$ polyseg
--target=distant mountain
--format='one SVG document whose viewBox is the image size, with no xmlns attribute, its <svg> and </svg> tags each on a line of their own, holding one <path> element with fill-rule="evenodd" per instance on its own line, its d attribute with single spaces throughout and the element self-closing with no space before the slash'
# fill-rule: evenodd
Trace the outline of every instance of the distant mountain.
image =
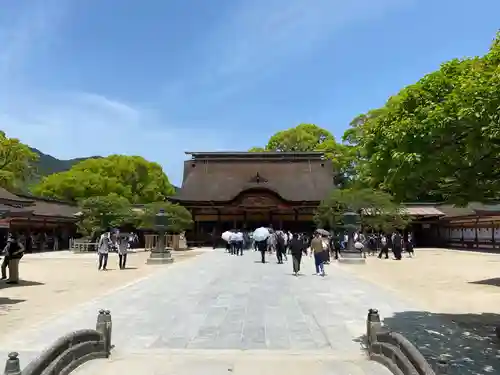
<svg viewBox="0 0 500 375">
<path fill-rule="evenodd" d="M 80 162 L 92 158 L 100 158 L 99 156 L 95 156 L 84 158 L 77 158 L 64 160 L 58 159 L 50 155 L 44 153 L 35 148 L 30 149 L 37 154 L 39 158 L 36 163 L 33 164 L 36 169 L 36 174 L 39 178 L 55 173 L 57 173 L 69 170 L 71 167 Z"/>
</svg>

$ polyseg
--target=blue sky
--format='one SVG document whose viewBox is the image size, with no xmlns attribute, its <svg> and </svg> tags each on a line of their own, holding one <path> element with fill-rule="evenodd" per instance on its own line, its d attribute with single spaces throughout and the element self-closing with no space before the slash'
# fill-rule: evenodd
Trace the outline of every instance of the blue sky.
<svg viewBox="0 0 500 375">
<path fill-rule="evenodd" d="M 356 115 L 380 106 L 402 87 L 415 81 L 449 58 L 484 54 L 499 27 L 500 0 L 115 0 L 0 0 L 0 127 L 8 134 L 59 158 L 118 153 L 141 155 L 162 165 L 173 183 L 180 183 L 185 151 L 245 150 L 253 146 L 263 146 L 272 133 L 303 123 L 314 123 L 330 130 L 339 138 Z"/>
</svg>

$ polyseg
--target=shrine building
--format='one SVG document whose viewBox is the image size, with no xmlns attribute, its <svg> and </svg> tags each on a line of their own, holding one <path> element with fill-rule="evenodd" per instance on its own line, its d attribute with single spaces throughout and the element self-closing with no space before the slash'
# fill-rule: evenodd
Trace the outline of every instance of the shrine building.
<svg viewBox="0 0 500 375">
<path fill-rule="evenodd" d="M 314 210 L 334 187 L 334 172 L 332 162 L 326 159 L 321 152 L 186 152 L 192 158 L 184 162 L 184 171 L 182 185 L 176 196 L 172 197 L 171 201 L 179 203 L 191 211 L 194 222 L 193 229 L 186 234 L 188 241 L 193 244 L 208 244 L 214 236 L 219 236 L 222 232 L 235 228 L 252 230 L 261 226 L 271 226 L 276 229 L 284 229 L 294 231 L 307 231 L 315 228 L 313 221 Z"/>
</svg>

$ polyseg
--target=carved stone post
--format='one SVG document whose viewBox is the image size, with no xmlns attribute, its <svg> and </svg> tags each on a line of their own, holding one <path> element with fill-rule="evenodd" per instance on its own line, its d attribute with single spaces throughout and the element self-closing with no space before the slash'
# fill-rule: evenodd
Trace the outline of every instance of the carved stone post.
<svg viewBox="0 0 500 375">
<path fill-rule="evenodd" d="M 96 327 L 96 331 L 101 333 L 106 353 L 109 355 L 111 350 L 111 338 L 112 324 L 110 311 L 101 309 L 98 314 L 97 318 Z"/>
<path fill-rule="evenodd" d="M 21 375 L 20 360 L 19 362 L 18 353 L 16 352 L 12 352 L 8 354 L 8 358 L 6 361 L 5 369 L 4 371 L 4 375 Z"/>
<path fill-rule="evenodd" d="M 382 326 L 380 317 L 379 313 L 377 309 L 369 309 L 367 317 L 367 345 L 369 351 L 372 344 L 378 340 L 376 334 L 381 330 Z"/>
</svg>

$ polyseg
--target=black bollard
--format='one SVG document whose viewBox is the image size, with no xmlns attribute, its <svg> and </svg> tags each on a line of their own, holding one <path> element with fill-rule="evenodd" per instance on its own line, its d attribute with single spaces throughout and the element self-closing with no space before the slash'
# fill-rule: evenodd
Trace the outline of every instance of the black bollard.
<svg viewBox="0 0 500 375">
<path fill-rule="evenodd" d="M 5 369 L 4 371 L 4 375 L 21 375 L 20 360 L 19 362 L 18 353 L 16 352 L 12 352 L 8 354 L 8 358 L 6 361 Z"/>
</svg>

